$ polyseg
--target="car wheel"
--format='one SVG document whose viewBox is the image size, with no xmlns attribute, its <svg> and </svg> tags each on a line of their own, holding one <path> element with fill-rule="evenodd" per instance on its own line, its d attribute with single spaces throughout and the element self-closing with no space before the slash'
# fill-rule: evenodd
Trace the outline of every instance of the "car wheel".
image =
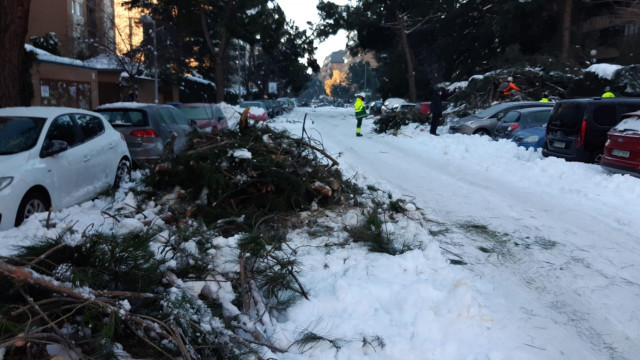
<svg viewBox="0 0 640 360">
<path fill-rule="evenodd" d="M 477 135 L 484 136 L 488 136 L 491 134 L 485 129 L 478 129 L 472 134 Z"/>
<path fill-rule="evenodd" d="M 118 188 L 124 183 L 129 182 L 131 178 L 130 173 L 131 175 L 131 166 L 129 161 L 123 158 L 119 163 L 117 169 L 114 184 L 114 188 Z"/>
<path fill-rule="evenodd" d="M 37 190 L 30 190 L 23 198 L 18 208 L 18 209 L 15 221 L 15 227 L 19 226 L 22 222 L 31 216 L 36 213 L 48 211 L 51 207 L 49 198 L 45 192 Z"/>
</svg>

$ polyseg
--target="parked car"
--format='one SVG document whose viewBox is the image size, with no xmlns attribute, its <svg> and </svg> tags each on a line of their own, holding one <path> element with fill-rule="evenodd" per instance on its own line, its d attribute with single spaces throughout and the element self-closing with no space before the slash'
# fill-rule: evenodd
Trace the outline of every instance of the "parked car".
<svg viewBox="0 0 640 360">
<path fill-rule="evenodd" d="M 449 130 L 450 133 L 472 134 L 492 136 L 499 121 L 510 111 L 530 107 L 553 107 L 553 103 L 544 103 L 533 101 L 517 101 L 515 102 L 506 102 L 495 105 L 480 111 L 472 115 L 466 116 L 453 121 L 450 125 Z"/>
<path fill-rule="evenodd" d="M 545 125 L 524 129 L 520 129 L 516 130 L 512 137 L 512 141 L 518 145 L 527 149 L 531 148 L 536 149 L 541 149 L 544 145 L 546 129 L 546 123 Z"/>
<path fill-rule="evenodd" d="M 286 98 L 278 98 L 276 101 L 277 103 L 281 105 L 284 110 L 284 111 L 289 112 L 293 110 L 294 106 L 293 107 L 293 103 L 290 99 Z"/>
<path fill-rule="evenodd" d="M 393 106 L 397 104 L 405 103 L 407 102 L 403 99 L 397 98 L 389 98 L 384 101 L 384 102 L 381 108 L 381 114 L 383 115 L 388 111 L 393 108 Z"/>
<path fill-rule="evenodd" d="M 226 117 L 219 105 L 208 103 L 184 103 L 178 105 L 177 108 L 189 119 L 195 121 L 197 127 L 199 131 L 214 132 L 229 128 L 228 127 L 228 123 Z"/>
<path fill-rule="evenodd" d="M 265 104 L 259 101 L 248 101 L 242 102 L 239 106 L 243 108 L 250 107 L 249 114 L 249 118 L 254 121 L 268 121 L 268 114 L 266 109 Z"/>
<path fill-rule="evenodd" d="M 98 113 L 79 109 L 59 107 L 17 107 L 0 109 L 0 184 L 0 231 L 19 225 L 34 213 L 47 211 L 51 208 L 57 210 L 90 200 L 109 187 L 128 180 L 131 167 L 131 158 L 123 137 Z"/>
<path fill-rule="evenodd" d="M 395 104 L 391 109 L 390 111 L 395 112 L 419 112 L 419 108 L 417 104 L 415 103 L 398 103 L 400 104 Z"/>
<path fill-rule="evenodd" d="M 602 154 L 607 137 L 607 132 L 621 120 L 623 114 L 629 113 L 640 110 L 640 98 L 588 98 L 565 100 L 557 102 L 548 120 L 545 144 L 542 155 L 564 158 L 568 161 L 595 162 Z"/>
<path fill-rule="evenodd" d="M 431 102 L 419 102 L 418 104 L 419 108 L 419 112 L 424 115 L 429 115 L 430 113 L 430 108 Z"/>
<path fill-rule="evenodd" d="M 264 99 L 260 100 L 255 100 L 264 104 L 264 106 L 268 114 L 269 118 L 273 118 L 276 116 L 281 114 L 280 110 L 277 108 L 272 100 Z"/>
<path fill-rule="evenodd" d="M 634 112 L 625 115 L 625 118 L 608 132 L 603 154 L 600 160 L 600 166 L 609 171 L 616 173 L 629 174 L 640 178 L 640 112 Z"/>
<path fill-rule="evenodd" d="M 183 113 L 173 106 L 167 105 L 136 103 L 125 103 L 102 104 L 95 110 L 105 117 L 114 128 L 123 134 L 135 164 L 139 165 L 149 162 L 157 161 L 165 152 L 165 148 L 170 145 L 173 132 L 177 134 L 173 149 L 174 153 L 178 153 L 185 147 L 189 133 L 196 128 Z"/>
<path fill-rule="evenodd" d="M 510 111 L 499 121 L 494 131 L 494 138 L 498 139 L 502 138 L 507 139 L 511 139 L 516 131 L 517 130 L 522 130 L 534 127 L 538 127 L 546 124 L 552 109 L 551 107 L 535 107 L 531 108 L 526 108 Z"/>
<path fill-rule="evenodd" d="M 377 115 L 381 114 L 381 109 L 383 105 L 383 102 L 378 100 L 379 101 L 374 101 L 370 103 L 368 108 L 369 114 L 373 115 Z"/>
</svg>

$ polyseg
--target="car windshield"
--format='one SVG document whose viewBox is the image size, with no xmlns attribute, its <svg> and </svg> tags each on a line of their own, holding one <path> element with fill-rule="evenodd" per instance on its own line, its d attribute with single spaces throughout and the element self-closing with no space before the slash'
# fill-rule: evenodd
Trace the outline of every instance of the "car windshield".
<svg viewBox="0 0 640 360">
<path fill-rule="evenodd" d="M 195 120 L 204 119 L 213 119 L 213 109 L 210 107 L 201 106 L 197 107 L 193 106 L 185 106 L 177 108 L 188 117 L 187 118 Z"/>
<path fill-rule="evenodd" d="M 149 125 L 148 120 L 143 111 L 139 110 L 130 109 L 122 110 L 110 110 L 98 110 L 108 121 L 111 125 L 115 127 L 120 126 L 136 126 L 136 127 Z"/>
<path fill-rule="evenodd" d="M 45 118 L 25 117 L 17 117 L 6 116 L 0 118 L 0 155 L 7 155 L 19 153 L 33 148 L 37 142 L 46 120 Z"/>
<path fill-rule="evenodd" d="M 567 128 L 575 128 L 579 127 L 582 122 L 584 114 L 584 104 L 577 102 L 569 102 L 563 103 L 561 102 L 556 104 L 551 113 L 549 120 L 549 124 L 555 124 Z"/>
<path fill-rule="evenodd" d="M 631 131 L 640 132 L 640 118 L 635 116 L 628 118 L 624 119 L 614 127 L 615 130 L 622 131 Z"/>
</svg>

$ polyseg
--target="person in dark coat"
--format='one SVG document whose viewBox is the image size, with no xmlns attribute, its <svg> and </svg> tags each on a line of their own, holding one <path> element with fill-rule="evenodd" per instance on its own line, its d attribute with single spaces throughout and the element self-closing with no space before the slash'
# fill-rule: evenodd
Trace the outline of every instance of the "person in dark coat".
<svg viewBox="0 0 640 360">
<path fill-rule="evenodd" d="M 441 97 L 443 92 L 442 88 L 436 88 L 432 96 L 430 107 L 431 117 L 430 134 L 438 136 L 436 131 L 442 117 L 442 113 L 443 111 Z"/>
</svg>

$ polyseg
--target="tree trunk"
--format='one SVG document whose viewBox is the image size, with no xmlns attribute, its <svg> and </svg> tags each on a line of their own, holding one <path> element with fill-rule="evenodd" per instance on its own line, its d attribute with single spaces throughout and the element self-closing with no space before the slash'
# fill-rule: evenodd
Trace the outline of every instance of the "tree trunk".
<svg viewBox="0 0 640 360">
<path fill-rule="evenodd" d="M 565 0 L 565 5 L 563 13 L 563 19 L 561 39 L 561 46 L 560 61 L 563 63 L 567 63 L 570 44 L 571 22 L 573 0 Z"/>
<path fill-rule="evenodd" d="M 24 43 L 28 28 L 28 24 L 30 5 L 31 0 L 0 0 L 0 44 L 2 44 L 2 49 L 0 52 L 0 66 L 0 107 L 27 105 L 30 104 L 21 104 L 20 95 L 23 88 L 28 84 L 24 84 L 21 75 L 21 65 L 25 59 Z"/>
<path fill-rule="evenodd" d="M 215 54 L 215 68 L 216 80 L 215 78 L 216 86 L 216 102 L 220 103 L 220 102 L 224 101 L 225 87 L 225 73 L 226 57 L 228 46 L 230 39 L 228 31 L 225 29 L 223 29 L 221 42 L 219 50 Z"/>
<path fill-rule="evenodd" d="M 405 57 L 407 65 L 407 76 L 409 88 L 409 102 L 417 102 L 417 90 L 415 82 L 414 61 L 412 52 L 409 46 L 407 35 L 404 28 L 404 24 L 398 12 L 396 12 L 396 16 L 398 23 L 399 28 L 398 30 L 400 34 L 401 38 L 401 42 Z"/>
<path fill-rule="evenodd" d="M 216 50 L 211 40 L 207 23 L 206 14 L 201 4 L 200 10 L 201 24 L 206 43 L 214 57 L 214 62 L 216 78 L 215 80 L 216 86 L 216 101 L 221 103 L 224 99 L 225 83 L 224 75 L 225 75 L 224 67 L 226 60 L 226 53 L 231 37 L 224 23 L 220 25 L 222 28 L 222 39 L 220 39 L 220 45 L 218 50 Z M 225 8 L 225 15 L 224 19 L 228 21 L 235 10 L 235 1 L 228 1 Z"/>
</svg>

